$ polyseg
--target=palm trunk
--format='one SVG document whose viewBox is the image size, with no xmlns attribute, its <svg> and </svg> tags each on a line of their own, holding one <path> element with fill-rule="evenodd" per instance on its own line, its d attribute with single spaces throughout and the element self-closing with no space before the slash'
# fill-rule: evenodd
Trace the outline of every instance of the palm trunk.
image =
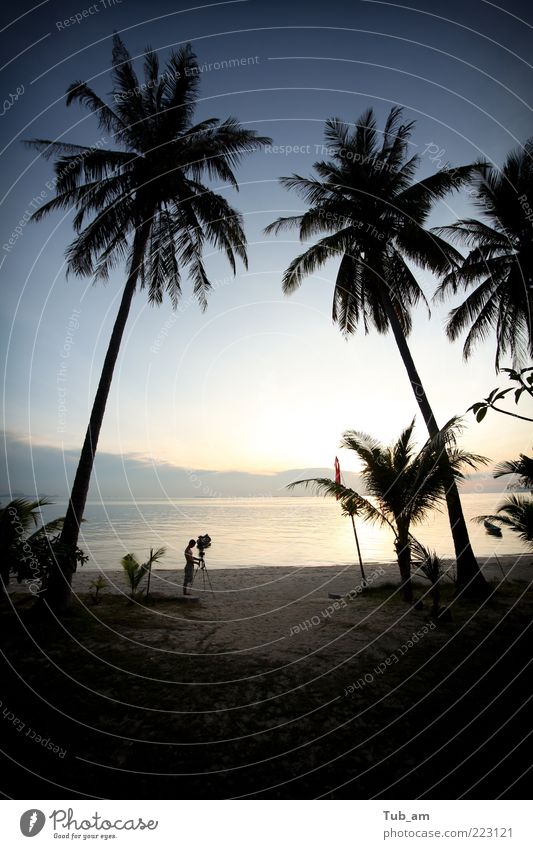
<svg viewBox="0 0 533 849">
<path fill-rule="evenodd" d="M 0 567 L 0 603 L 8 598 L 8 586 L 10 578 L 10 564 L 3 561 Z"/>
<path fill-rule="evenodd" d="M 459 591 L 470 596 L 485 592 L 487 586 L 472 549 L 456 482 L 446 453 L 443 454 L 442 465 L 445 481 L 446 499 L 457 564 L 457 582 Z M 427 427 L 430 437 L 436 436 L 440 431 L 415 365 L 397 314 L 387 290 L 384 286 L 381 293 L 383 306 L 386 313 L 409 378 L 417 402 Z"/>
<path fill-rule="evenodd" d="M 367 583 L 359 542 L 358 535 L 356 529 L 354 516 L 355 515 L 351 514 L 351 518 L 354 535 L 358 556 L 360 568 L 361 576 L 361 586 L 366 589 Z"/>
<path fill-rule="evenodd" d="M 73 485 L 66 515 L 59 541 L 60 547 L 43 596 L 49 606 L 59 612 L 64 610 L 70 605 L 72 576 L 77 566 L 73 554 L 77 546 L 79 532 L 87 498 L 97 445 L 116 362 L 135 290 L 146 239 L 147 226 L 143 225 L 137 229 L 134 239 L 130 269 L 108 347 Z"/>
<path fill-rule="evenodd" d="M 403 600 L 411 604 L 413 600 L 413 592 L 411 576 L 411 553 L 409 540 L 402 541 L 399 537 L 395 542 L 395 544 L 401 580 L 401 593 Z"/>
</svg>

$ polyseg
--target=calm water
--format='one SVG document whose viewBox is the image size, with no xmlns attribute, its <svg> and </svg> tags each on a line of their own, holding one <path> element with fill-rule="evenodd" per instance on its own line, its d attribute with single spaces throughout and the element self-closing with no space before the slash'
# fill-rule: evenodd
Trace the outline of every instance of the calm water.
<svg viewBox="0 0 533 849">
<path fill-rule="evenodd" d="M 208 532 L 214 543 L 205 555 L 208 568 L 224 568 L 236 566 L 317 566 L 352 563 L 357 558 L 350 519 L 342 517 L 339 506 L 333 499 L 280 497 L 276 498 L 202 499 L 128 501 L 110 500 L 105 503 L 90 502 L 87 506 L 80 545 L 91 557 L 86 568 L 120 569 L 120 560 L 128 551 L 145 560 L 150 547 L 168 547 L 162 565 L 173 569 L 183 564 L 183 551 L 189 539 Z M 520 552 L 523 548 L 519 540 L 505 528 L 501 539 L 487 535 L 482 527 L 469 521 L 475 515 L 494 512 L 502 496 L 495 494 L 466 494 L 461 498 L 476 555 L 482 557 Z M 364 560 L 369 563 L 394 560 L 394 552 L 391 533 L 358 520 L 357 527 Z M 416 537 L 445 557 L 453 557 L 453 546 L 445 512 L 434 511 L 425 525 L 412 528 Z M 57 503 L 43 511 L 45 519 L 64 514 L 64 505 Z"/>
</svg>

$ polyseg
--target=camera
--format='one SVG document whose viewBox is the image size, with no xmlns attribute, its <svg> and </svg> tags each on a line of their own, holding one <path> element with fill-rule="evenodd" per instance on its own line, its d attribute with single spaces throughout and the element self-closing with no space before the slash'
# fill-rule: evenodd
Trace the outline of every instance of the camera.
<svg viewBox="0 0 533 849">
<path fill-rule="evenodd" d="M 200 535 L 197 540 L 197 546 L 201 558 L 205 550 L 211 546 L 211 537 L 207 534 L 203 535 Z"/>
</svg>

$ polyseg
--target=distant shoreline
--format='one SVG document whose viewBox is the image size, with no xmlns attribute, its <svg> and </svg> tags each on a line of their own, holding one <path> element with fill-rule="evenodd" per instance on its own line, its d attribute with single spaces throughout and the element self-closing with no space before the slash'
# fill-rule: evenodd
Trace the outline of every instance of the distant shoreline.
<svg viewBox="0 0 533 849">
<path fill-rule="evenodd" d="M 273 499 L 283 498 L 290 499 L 324 499 L 323 495 L 307 491 L 298 492 L 294 491 L 287 491 L 284 487 L 284 491 L 235 494 L 198 495 L 193 492 L 187 494 L 156 496 L 144 495 L 140 496 L 122 495 L 108 495 L 97 498 L 90 498 L 86 501 L 87 506 L 104 506 L 108 502 L 124 502 L 134 504 L 139 504 L 155 502 L 167 503 L 177 501 L 187 501 L 191 500 L 200 501 L 236 500 Z M 47 494 L 49 493 L 40 494 L 20 492 L 0 493 L 0 501 L 8 501 L 13 499 L 22 498 L 32 500 L 48 498 L 58 505 L 69 503 L 69 495 Z M 530 490 L 518 486 L 511 488 L 498 486 L 495 482 L 492 487 L 484 487 L 483 494 L 496 495 L 503 497 L 509 494 L 526 494 Z M 478 490 L 468 488 L 469 481 L 460 488 L 460 495 L 479 495 Z M 364 494 L 365 490 L 362 486 L 359 491 Z"/>
</svg>

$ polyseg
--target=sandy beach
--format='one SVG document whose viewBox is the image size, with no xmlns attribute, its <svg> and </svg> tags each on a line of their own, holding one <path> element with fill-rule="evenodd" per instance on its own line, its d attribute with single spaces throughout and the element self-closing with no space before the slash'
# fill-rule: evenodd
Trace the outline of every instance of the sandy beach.
<svg viewBox="0 0 533 849">
<path fill-rule="evenodd" d="M 362 592 L 360 570 L 353 565 L 288 569 L 272 567 L 227 569 L 210 572 L 212 592 L 206 579 L 204 588 L 201 571 L 196 575 L 192 594 L 200 600 L 194 604 L 181 603 L 183 570 L 154 569 L 150 587 L 151 604 L 145 605 L 144 584 L 136 602 L 131 631 L 127 636 L 143 645 L 180 654 L 217 655 L 248 655 L 272 662 L 290 663 L 319 650 L 324 668 L 341 659 L 344 649 L 352 652 L 353 646 L 340 638 L 350 631 L 367 655 L 372 655 L 372 640 L 394 630 L 394 644 L 405 629 L 405 637 L 413 629 L 413 614 L 394 596 L 400 578 L 395 563 L 366 565 L 366 577 L 370 587 L 387 587 L 391 592 L 379 593 L 380 600 L 377 604 L 370 591 Z M 126 609 L 128 604 L 128 588 L 123 571 L 99 573 L 81 568 L 73 578 L 73 590 L 94 616 L 106 619 L 106 598 L 123 596 Z M 517 581 L 529 582 L 533 577 L 532 556 L 516 554 L 483 562 L 483 573 L 494 583 Z M 91 597 L 91 582 L 102 573 L 108 583 L 101 593 L 101 602 L 94 607 Z M 430 588 L 426 579 L 414 577 L 418 592 L 422 594 Z M 352 592 L 353 599 L 336 601 L 329 597 L 330 592 L 342 596 Z M 425 607 L 415 618 L 421 621 L 428 619 L 429 599 Z M 396 613 L 392 617 L 390 600 L 394 597 Z M 119 633 L 124 637 L 124 619 Z"/>
<path fill-rule="evenodd" d="M 41 763 L 42 774 L 71 794 L 91 797 L 156 798 L 253 797 L 270 798 L 410 798 L 429 790 L 440 799 L 479 792 L 478 779 L 488 774 L 482 791 L 490 797 L 512 783 L 525 767 L 520 759 L 502 776 L 488 769 L 485 750 L 457 776 L 449 771 L 463 762 L 463 744 L 445 748 L 467 725 L 469 745 L 475 750 L 493 730 L 507 729 L 491 750 L 491 762 L 507 764 L 505 757 L 526 732 L 527 720 L 509 723 L 509 698 L 494 705 L 494 694 L 513 686 L 511 712 L 527 698 L 530 645 L 529 629 L 533 608 L 531 554 L 485 562 L 484 569 L 494 591 L 487 600 L 452 600 L 452 583 L 442 593 L 453 607 L 451 621 L 432 621 L 429 597 L 418 610 L 399 599 L 397 566 L 367 565 L 368 590 L 359 593 L 360 573 L 355 567 L 245 568 L 212 571 L 213 593 L 198 575 L 193 588 L 199 602 L 182 603 L 182 570 L 154 570 L 149 602 L 142 593 L 131 605 L 122 571 L 106 572 L 100 603 L 94 605 L 90 585 L 99 573 L 81 568 L 72 580 L 76 601 L 63 621 L 32 618 L 30 593 L 15 583 L 9 588 L 15 607 L 3 610 L 6 651 L 18 673 L 10 683 L 12 711 L 33 727 L 42 728 L 68 752 L 62 763 Z M 423 596 L 430 585 L 416 578 L 416 596 Z M 62 712 L 47 706 L 52 692 Z M 351 600 L 329 598 L 355 591 Z M 31 685 L 20 692 L 19 675 Z M 12 736 L 13 752 L 20 738 Z"/>
</svg>

